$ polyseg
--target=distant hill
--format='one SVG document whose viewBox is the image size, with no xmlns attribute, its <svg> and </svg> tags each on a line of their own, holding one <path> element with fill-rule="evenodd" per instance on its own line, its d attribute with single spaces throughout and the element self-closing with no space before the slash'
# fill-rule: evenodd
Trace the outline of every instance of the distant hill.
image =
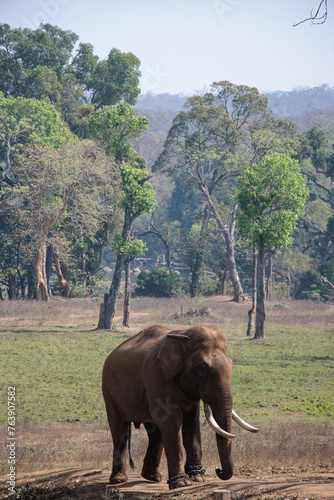
<svg viewBox="0 0 334 500">
<path fill-rule="evenodd" d="M 154 111 L 159 110 L 166 110 L 175 112 L 175 114 L 182 110 L 184 104 L 187 98 L 187 96 L 175 94 L 167 94 L 169 93 L 159 94 L 146 93 L 144 94 L 140 94 L 138 98 L 136 108 L 142 110 L 142 109 Z"/>
<path fill-rule="evenodd" d="M 275 115 L 281 117 L 296 116 L 308 113 L 329 111 L 334 109 L 334 88 L 324 84 L 320 86 L 312 88 L 298 88 L 291 91 L 282 91 L 270 92 L 265 94 L 268 98 L 270 107 Z"/>
<path fill-rule="evenodd" d="M 334 88 L 324 84 L 320 86 L 312 88 L 297 88 L 291 91 L 278 91 L 265 93 L 269 100 L 269 104 L 274 114 L 279 117 L 299 116 L 306 113 L 321 112 L 327 112 L 334 109 Z M 147 93 L 139 95 L 136 107 L 139 110 L 161 111 L 165 110 L 176 113 L 181 111 L 186 100 L 187 96 L 175 94 L 157 94 Z"/>
</svg>

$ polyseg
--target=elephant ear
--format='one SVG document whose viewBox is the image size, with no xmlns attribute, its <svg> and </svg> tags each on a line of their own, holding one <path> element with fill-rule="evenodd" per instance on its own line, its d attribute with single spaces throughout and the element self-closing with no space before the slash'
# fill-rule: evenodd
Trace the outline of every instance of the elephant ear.
<svg viewBox="0 0 334 500">
<path fill-rule="evenodd" d="M 184 360 L 184 355 L 185 351 L 184 344 L 185 341 L 189 340 L 189 336 L 178 334 L 167 334 L 167 335 L 159 351 L 157 360 L 160 362 L 161 369 L 165 379 L 170 380 L 180 373 L 182 369 Z"/>
</svg>

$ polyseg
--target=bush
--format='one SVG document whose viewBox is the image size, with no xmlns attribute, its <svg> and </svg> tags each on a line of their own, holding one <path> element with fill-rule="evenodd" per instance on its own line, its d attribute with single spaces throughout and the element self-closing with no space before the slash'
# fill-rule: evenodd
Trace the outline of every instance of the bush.
<svg viewBox="0 0 334 500">
<path fill-rule="evenodd" d="M 205 296 L 211 296 L 219 294 L 220 290 L 220 284 L 218 279 L 213 279 L 207 276 L 203 275 L 201 278 L 199 285 L 199 291 L 200 295 Z"/>
<path fill-rule="evenodd" d="M 164 269 L 158 268 L 154 268 L 149 271 L 141 271 L 137 278 L 137 285 L 134 291 L 135 296 L 167 297 L 170 297 L 176 295 L 182 291 L 183 285 L 182 279 L 174 272 L 169 273 Z"/>
</svg>

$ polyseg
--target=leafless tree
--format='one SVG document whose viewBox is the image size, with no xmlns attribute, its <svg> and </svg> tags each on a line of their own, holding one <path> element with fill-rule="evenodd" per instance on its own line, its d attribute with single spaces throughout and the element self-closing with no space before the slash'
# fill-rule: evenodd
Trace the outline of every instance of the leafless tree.
<svg viewBox="0 0 334 500">
<path fill-rule="evenodd" d="M 295 27 L 305 22 L 311 21 L 311 24 L 322 24 L 326 21 L 328 13 L 328 9 L 327 0 L 321 0 L 316 11 L 314 14 L 313 8 L 310 13 L 310 17 L 307 18 L 293 25 Z"/>
</svg>

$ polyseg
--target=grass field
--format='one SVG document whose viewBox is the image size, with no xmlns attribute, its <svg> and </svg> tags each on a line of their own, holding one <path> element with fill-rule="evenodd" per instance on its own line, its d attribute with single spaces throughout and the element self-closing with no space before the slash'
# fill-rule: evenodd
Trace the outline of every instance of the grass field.
<svg viewBox="0 0 334 500">
<path fill-rule="evenodd" d="M 0 361 L 1 415 L 2 435 L 6 434 L 7 386 L 16 386 L 17 418 L 21 463 L 27 470 L 57 463 L 85 463 L 92 460 L 96 463 L 109 463 L 110 441 L 100 386 L 102 367 L 106 357 L 118 344 L 150 324 L 161 324 L 175 328 L 185 328 L 194 323 L 215 324 L 222 326 L 228 336 L 228 350 L 233 362 L 233 389 L 235 410 L 254 425 L 260 426 L 262 431 L 258 436 L 244 437 L 235 445 L 236 458 L 240 457 L 239 466 L 245 466 L 245 448 L 252 463 L 262 461 L 275 465 L 289 459 L 302 465 L 311 461 L 327 465 L 334 455 L 333 435 L 334 397 L 334 306 L 310 302 L 283 302 L 267 304 L 266 338 L 260 342 L 245 337 L 249 304 L 235 304 L 224 298 L 216 297 L 204 299 L 136 299 L 132 301 L 131 329 L 122 329 L 120 316 L 116 316 L 116 329 L 112 331 L 96 331 L 99 303 L 92 300 L 70 300 L 54 299 L 46 303 L 23 301 L 0 303 Z M 134 456 L 141 454 L 141 433 L 136 431 Z M 211 432 L 206 441 L 207 451 L 213 447 Z M 202 420 L 204 433 L 208 431 Z M 123 305 L 119 302 L 119 315 Z"/>
</svg>

